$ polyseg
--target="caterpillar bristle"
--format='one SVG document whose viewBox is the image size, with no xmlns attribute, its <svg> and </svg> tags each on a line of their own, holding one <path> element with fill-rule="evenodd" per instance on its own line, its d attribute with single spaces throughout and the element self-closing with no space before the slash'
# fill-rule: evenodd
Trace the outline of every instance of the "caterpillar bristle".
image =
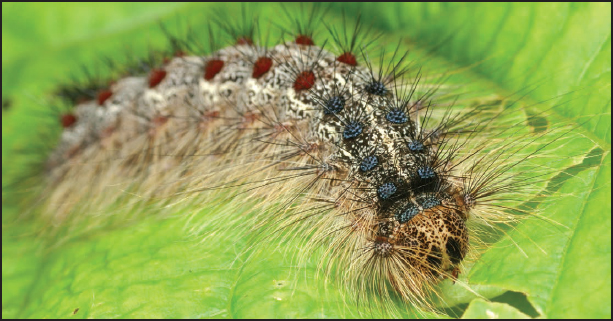
<svg viewBox="0 0 613 321">
<path fill-rule="evenodd" d="M 355 20 L 355 24 L 352 29 L 348 24 L 346 14 L 343 10 L 342 15 L 342 24 L 339 31 L 334 25 L 330 25 L 324 22 L 324 24 L 333 42 L 337 56 L 337 61 L 353 66 L 358 66 L 359 50 L 369 52 L 374 44 L 376 39 L 380 37 L 381 33 L 375 33 L 372 31 L 372 27 L 365 29 L 359 13 Z M 347 32 L 351 29 L 350 33 Z"/>
<path fill-rule="evenodd" d="M 228 45 L 242 45 L 253 46 L 257 38 L 261 37 L 259 27 L 259 17 L 252 5 L 254 4 L 249 4 L 242 3 L 240 9 L 240 16 L 237 18 L 229 15 L 228 11 L 218 10 L 215 15 L 215 22 L 225 33 L 228 38 Z"/>
<path fill-rule="evenodd" d="M 315 41 L 314 40 L 318 32 L 318 24 L 327 13 L 330 8 L 330 5 L 323 5 L 319 3 L 312 4 L 310 9 L 304 8 L 304 4 L 300 3 L 300 9 L 297 14 L 295 14 L 289 11 L 285 4 L 280 5 L 285 15 L 288 24 L 293 26 L 291 30 L 282 25 L 276 24 L 282 31 L 284 35 L 287 34 L 291 35 L 295 44 L 308 46 L 315 45 Z"/>
</svg>

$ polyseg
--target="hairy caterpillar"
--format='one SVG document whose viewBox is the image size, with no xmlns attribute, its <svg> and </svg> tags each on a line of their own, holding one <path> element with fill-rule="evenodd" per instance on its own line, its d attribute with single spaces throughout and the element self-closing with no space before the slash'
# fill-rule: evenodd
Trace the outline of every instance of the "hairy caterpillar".
<svg viewBox="0 0 613 321">
<path fill-rule="evenodd" d="M 143 143 L 149 144 L 147 147 L 142 149 L 142 153 L 127 152 L 120 157 L 115 161 L 120 162 L 138 164 L 140 168 L 132 168 L 120 175 L 124 175 L 127 177 L 132 177 L 143 170 L 147 170 L 155 175 L 147 178 L 152 184 L 142 184 L 150 187 L 155 182 L 170 182 L 170 184 L 163 184 L 153 191 L 141 190 L 137 186 L 133 193 L 143 198 L 150 198 L 149 193 L 155 198 L 166 198 L 159 196 L 167 193 L 172 194 L 174 187 L 169 185 L 176 184 L 186 184 L 187 180 L 180 177 L 169 177 L 169 175 L 174 175 L 178 173 L 164 173 L 163 169 L 173 168 L 177 164 L 173 164 L 173 159 L 167 155 L 174 155 L 178 158 L 183 160 L 188 158 L 181 155 L 191 155 L 188 160 L 186 162 L 204 163 L 205 161 L 220 161 L 215 159 L 220 157 L 215 155 L 207 156 L 203 156 L 202 153 L 194 153 L 190 154 L 185 150 L 180 150 L 180 152 L 176 152 L 173 145 L 169 150 L 167 145 L 160 143 L 151 143 L 151 140 L 155 139 L 159 142 L 169 141 L 173 138 L 167 136 L 167 132 L 179 132 L 188 135 L 190 132 L 185 133 L 185 125 L 187 117 L 182 119 L 181 114 L 170 117 L 164 114 L 163 105 L 159 108 L 153 108 L 152 110 L 142 109 L 137 109 L 136 115 L 135 119 L 129 119 L 125 121 L 129 124 L 128 128 L 138 128 L 137 132 L 143 133 L 145 132 L 148 134 L 139 136 L 140 140 L 134 140 L 133 146 L 142 146 Z M 245 132 L 251 128 L 243 124 L 253 122 L 252 126 L 259 127 L 260 133 L 264 137 L 271 137 L 277 135 L 274 139 L 282 139 L 283 132 L 278 133 L 278 127 L 276 130 L 273 125 L 280 123 L 278 116 L 273 113 L 264 113 L 268 119 L 273 119 L 268 124 L 258 119 L 254 119 L 254 115 L 251 114 L 247 112 L 241 113 L 237 112 L 229 117 L 234 119 L 229 121 L 230 126 L 219 126 L 229 128 L 231 130 Z M 240 144 L 241 139 L 227 138 L 231 137 L 227 130 L 221 137 L 226 138 L 226 141 L 221 141 L 216 146 L 209 148 L 214 152 L 209 154 L 227 155 L 228 151 L 219 149 L 236 144 L 232 150 L 240 155 L 235 160 L 237 161 L 235 169 L 240 168 L 244 170 L 245 167 L 254 166 L 246 157 L 241 156 L 241 153 L 254 155 L 249 146 L 244 146 L 247 144 Z M 196 186 L 200 186 L 204 189 L 206 188 L 222 186 L 224 181 L 227 181 L 227 178 L 223 179 L 220 177 L 230 172 L 233 168 L 230 168 L 221 175 L 213 173 L 211 174 L 212 178 L 205 176 L 209 174 L 202 175 L 201 182 L 189 182 Z M 242 186 L 248 186 L 246 182 L 260 182 L 265 183 L 267 178 L 258 178 L 258 175 L 264 175 L 260 177 L 265 177 L 265 173 L 255 173 L 252 175 L 241 175 L 239 179 L 244 178 L 244 182 L 239 180 L 233 183 L 233 187 L 238 188 Z M 99 164 L 103 168 L 112 162 L 105 157 L 110 154 L 102 153 L 101 154 L 96 153 L 95 157 L 100 157 L 82 167 L 85 169 L 92 164 Z M 368 121 L 364 121 L 362 117 L 369 117 L 369 115 L 364 116 L 358 113 L 352 114 L 350 121 L 360 123 L 368 123 Z M 257 150 L 265 156 L 272 156 L 279 157 L 278 152 L 273 152 L 263 147 L 265 150 Z M 306 71 L 299 68 L 304 68 L 304 66 L 298 66 L 303 63 L 297 63 L 292 67 L 300 73 Z M 85 177 L 81 177 L 75 173 L 74 177 L 80 179 L 83 183 L 75 185 L 83 186 L 88 179 Z M 69 207 L 72 204 L 68 204 L 61 198 L 57 198 L 60 200 L 54 204 L 64 205 Z M 296 139 L 296 140 L 306 146 L 308 142 L 303 136 Z M 291 173 L 288 169 L 294 169 L 303 163 L 298 162 L 292 167 L 287 167 L 283 173 L 287 172 Z M 78 191 L 73 190 L 70 194 L 74 199 L 78 199 Z M 217 185 L 209 183 L 204 179 L 209 179 L 213 181 L 217 181 L 221 183 Z M 176 148 L 194 148 L 194 146 L 188 146 L 186 144 L 179 146 Z M 84 194 L 97 194 L 99 191 L 85 191 Z M 216 111 L 212 111 L 207 117 L 215 116 Z M 130 138 L 117 140 L 120 142 L 130 141 Z M 260 147 L 270 145 L 270 141 L 267 143 L 261 143 Z M 197 164 L 184 167 L 188 168 L 195 169 Z M 206 145 L 198 150 L 210 150 Z M 416 206 L 420 207 L 420 202 L 415 199 Z M 444 106 L 438 109 L 444 111 L 448 107 Z M 310 81 L 308 78 L 303 82 L 308 85 Z M 289 146 L 281 146 L 287 147 L 288 155 L 291 150 Z M 317 169 L 313 167 L 304 170 L 311 170 L 315 171 Z M 315 56 L 322 54 L 314 50 Z M 248 137 L 249 133 L 242 133 L 241 135 Z M 108 193 L 108 189 L 106 188 L 99 193 L 106 192 Z M 278 174 L 280 179 L 287 178 Z M 434 116 L 429 116 L 428 119 L 435 119 Z M 322 190 L 320 194 L 325 194 L 326 190 Z M 446 119 L 443 114 L 439 119 Z M 89 205 L 92 209 L 96 207 L 95 205 Z M 111 139 L 109 144 L 116 143 Z M 289 141 L 293 144 L 296 145 L 296 141 Z M 421 188 L 421 185 L 412 187 L 415 188 Z M 199 113 L 200 117 L 207 113 Z M 79 174 L 87 173 L 87 169 Z M 241 141 L 251 141 L 246 138 Z M 101 179 L 97 178 L 92 181 L 98 181 Z M 279 59 L 279 62 L 283 63 L 283 59 Z M 174 131 L 172 126 L 178 127 Z M 376 197 L 380 194 L 375 191 Z M 181 195 L 194 195 L 185 193 Z M 295 60 L 289 60 L 290 64 Z M 266 107 L 260 107 L 257 109 L 263 109 Z M 388 182 L 382 182 L 382 186 Z M 289 195 L 297 195 L 294 192 Z M 281 48 L 285 51 L 290 49 Z M 203 173 L 209 173 L 205 171 L 200 171 Z M 356 128 L 353 132 L 359 131 Z M 195 190 L 188 190 L 189 193 Z M 435 110 L 433 108 L 425 110 Z M 351 130 L 348 136 L 351 136 Z M 361 56 L 361 51 L 358 55 Z M 222 60 L 220 59 L 212 59 L 215 60 Z M 239 114 L 241 119 L 238 119 Z M 255 166 L 255 169 L 260 168 Z M 167 164 L 161 164 L 165 162 Z M 237 198 L 233 198 L 235 201 Z"/>
</svg>

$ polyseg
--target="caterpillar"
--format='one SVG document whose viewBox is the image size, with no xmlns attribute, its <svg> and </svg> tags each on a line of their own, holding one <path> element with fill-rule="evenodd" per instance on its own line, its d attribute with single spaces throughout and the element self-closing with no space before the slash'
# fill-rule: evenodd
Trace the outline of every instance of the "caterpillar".
<svg viewBox="0 0 613 321">
<path fill-rule="evenodd" d="M 232 41 L 224 46 L 216 45 L 213 27 L 208 30 L 208 50 L 189 34 L 184 42 L 170 35 L 171 51 L 158 54 L 123 71 L 114 83 L 93 81 L 85 86 L 63 88 L 61 95 L 71 102 L 57 117 L 64 128 L 59 142 L 46 161 L 45 213 L 57 224 L 66 225 L 79 213 L 96 213 L 123 199 L 122 207 L 139 207 L 149 203 L 171 208 L 204 203 L 255 202 L 249 214 L 231 213 L 233 206 L 217 212 L 191 216 L 189 229 L 204 236 L 207 243 L 229 225 L 254 233 L 250 243 L 300 243 L 298 263 L 309 260 L 312 254 L 323 249 L 324 259 L 317 263 L 320 272 L 349 289 L 358 304 L 366 302 L 394 311 L 397 305 L 414 307 L 423 311 L 436 310 L 430 302 L 440 296 L 435 286 L 446 278 L 457 281 L 463 263 L 481 244 L 484 230 L 505 231 L 498 225 L 514 224 L 522 215 L 542 218 L 541 213 L 520 207 L 524 200 L 538 198 L 538 187 L 557 173 L 548 168 L 557 162 L 531 164 L 532 158 L 542 159 L 547 148 L 565 148 L 571 139 L 569 126 L 541 131 L 537 125 L 527 132 L 513 97 L 460 99 L 438 74 L 425 76 L 423 71 L 411 64 L 401 44 L 376 51 L 359 21 L 350 29 L 354 34 L 342 35 L 329 25 L 330 41 L 321 43 L 314 35 L 311 24 L 321 13 L 316 5 L 307 18 L 284 30 L 281 43 L 268 48 L 257 31 L 258 23 L 241 26 L 219 24 Z M 226 244 L 233 242 L 222 238 L 215 241 Z M 512 133 L 516 140 L 503 140 Z"/>
</svg>

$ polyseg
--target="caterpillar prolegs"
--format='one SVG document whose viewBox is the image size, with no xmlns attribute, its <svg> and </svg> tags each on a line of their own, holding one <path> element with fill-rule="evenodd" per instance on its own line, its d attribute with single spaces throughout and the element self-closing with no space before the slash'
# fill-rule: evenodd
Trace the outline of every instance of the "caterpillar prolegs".
<svg viewBox="0 0 613 321">
<path fill-rule="evenodd" d="M 442 85 L 438 75 L 428 77 L 409 61 L 401 44 L 382 51 L 344 43 L 340 37 L 326 44 L 306 32 L 296 32 L 283 44 L 268 48 L 252 35 L 232 32 L 236 44 L 204 54 L 192 43 L 180 43 L 168 61 L 155 61 L 150 69 L 92 89 L 96 96 L 76 105 L 75 111 L 62 115 L 63 137 L 47 163 L 51 183 L 46 196 L 56 218 L 70 215 L 75 204 L 66 200 L 87 200 L 93 194 L 103 204 L 126 195 L 136 195 L 137 199 L 173 203 L 186 198 L 205 200 L 215 194 L 233 203 L 256 198 L 255 215 L 248 217 L 224 211 L 224 217 L 211 214 L 209 224 L 222 226 L 223 221 L 236 221 L 247 231 L 253 229 L 268 242 L 294 238 L 304 239 L 303 256 L 323 247 L 331 261 L 321 263 L 324 273 L 336 273 L 362 303 L 372 296 L 401 298 L 407 304 L 428 307 L 436 284 L 443 278 L 455 278 L 472 244 L 478 244 L 482 227 L 518 219 L 504 210 L 516 207 L 501 195 L 534 193 L 520 187 L 540 180 L 547 167 L 510 171 L 529 164 L 529 159 L 541 152 L 540 147 L 531 149 L 530 142 L 553 131 L 526 133 L 520 120 L 499 117 L 513 112 L 513 104 L 471 104 L 477 100 L 457 100 L 458 88 Z M 78 203 L 80 209 L 94 209 L 100 204 Z M 518 138 L 504 142 L 505 136 Z"/>
</svg>

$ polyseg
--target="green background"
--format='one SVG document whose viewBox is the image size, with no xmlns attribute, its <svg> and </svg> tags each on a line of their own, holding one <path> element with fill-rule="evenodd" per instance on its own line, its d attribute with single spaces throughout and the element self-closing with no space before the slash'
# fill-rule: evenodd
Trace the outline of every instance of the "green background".
<svg viewBox="0 0 613 321">
<path fill-rule="evenodd" d="M 185 213 L 197 211 L 201 218 L 214 209 L 203 207 L 182 208 L 173 216 L 149 216 L 123 222 L 121 210 L 112 218 L 123 223 L 107 227 L 63 230 L 62 243 L 45 235 L 48 227 L 33 215 L 25 215 L 20 203 L 27 191 L 13 189 L 11 183 L 24 168 L 24 156 L 17 152 L 37 143 L 53 141 L 53 137 L 42 137 L 31 129 L 43 125 L 37 114 L 49 101 L 48 95 L 59 83 L 78 73 L 82 65 L 96 69 L 102 57 L 122 57 L 126 51 L 137 56 L 164 45 L 165 40 L 157 25 L 160 18 L 172 25 L 188 22 L 196 28 L 205 25 L 215 11 L 238 12 L 240 6 L 223 4 L 2 4 L 2 96 L 12 106 L 2 116 L 3 205 L 2 212 L 2 318 L 23 317 L 321 317 L 378 316 L 379 312 L 343 303 L 343 290 L 315 279 L 314 264 L 308 263 L 298 274 L 284 251 L 269 250 L 245 262 L 235 254 L 245 241 L 242 233 L 229 230 L 223 238 L 236 239 L 236 243 L 202 243 L 186 234 Z M 451 80 L 487 91 L 509 93 L 537 84 L 523 100 L 538 103 L 536 109 L 554 108 L 549 121 L 578 123 L 576 146 L 560 151 L 561 159 L 581 151 L 589 155 L 579 164 L 568 164 L 573 173 L 555 193 L 560 196 L 542 205 L 565 229 L 554 229 L 541 222 L 526 220 L 484 254 L 466 276 L 477 291 L 495 302 L 478 299 L 448 284 L 449 315 L 471 317 L 591 317 L 610 318 L 610 211 L 610 34 L 610 4 L 369 4 L 334 4 L 328 14 L 337 20 L 343 10 L 352 18 L 358 11 L 386 36 L 379 40 L 380 44 L 400 38 L 418 53 L 427 53 L 431 65 L 471 66 L 470 71 Z M 260 17 L 275 22 L 279 15 L 278 5 L 262 5 Z M 288 5 L 289 12 L 300 11 L 299 5 Z"/>
</svg>

